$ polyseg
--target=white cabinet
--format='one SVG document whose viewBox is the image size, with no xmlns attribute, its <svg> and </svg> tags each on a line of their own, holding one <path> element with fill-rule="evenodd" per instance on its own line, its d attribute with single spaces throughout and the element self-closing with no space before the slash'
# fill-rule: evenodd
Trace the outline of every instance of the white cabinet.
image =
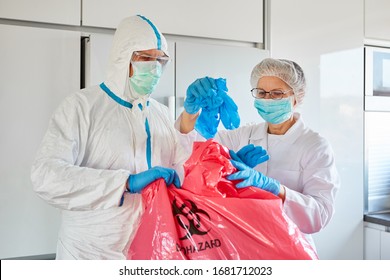
<svg viewBox="0 0 390 280">
<path fill-rule="evenodd" d="M 117 0 L 114 5 L 112 1 L 102 0 L 82 0 L 82 25 L 88 26 L 112 28 L 116 28 L 121 19 L 131 15 L 142 14 L 151 20 L 158 26 L 162 33 L 167 34 L 191 36 L 252 42 L 263 42 L 263 0 L 247 0 L 235 1 L 215 0 L 211 1 L 207 0 L 188 1 L 178 0 L 167 0 L 163 1 L 149 0 Z"/>
<path fill-rule="evenodd" d="M 364 259 L 367 260 L 380 260 L 381 258 L 381 252 L 380 248 L 381 244 L 380 240 L 381 238 L 381 231 L 378 229 L 368 227 L 364 227 Z"/>
<path fill-rule="evenodd" d="M 60 215 L 58 211 L 39 198 L 33 191 L 30 175 L 31 166 L 39 145 L 47 128 L 50 116 L 65 96 L 79 89 L 80 81 L 80 32 L 5 25 L 0 25 L 1 42 L 0 47 L 0 128 L 1 132 L 0 151 L 0 259 L 16 257 L 49 254 L 55 254 Z"/>
<path fill-rule="evenodd" d="M 13 19 L 20 20 L 41 22 L 71 25 L 80 25 L 81 9 L 81 0 L 0 0 L 0 18 Z"/>
<path fill-rule="evenodd" d="M 380 236 L 381 244 L 381 248 L 380 255 L 382 260 L 390 260 L 390 233 L 389 231 L 383 232 L 385 231 L 381 231 Z"/>
<path fill-rule="evenodd" d="M 382 225 L 366 222 L 365 221 L 364 232 L 364 260 L 390 260 L 390 228 Z"/>
<path fill-rule="evenodd" d="M 364 34 L 365 38 L 383 40 L 390 40 L 390 1 L 386 0 L 365 0 L 364 13 L 365 18 L 364 27 Z"/>
</svg>

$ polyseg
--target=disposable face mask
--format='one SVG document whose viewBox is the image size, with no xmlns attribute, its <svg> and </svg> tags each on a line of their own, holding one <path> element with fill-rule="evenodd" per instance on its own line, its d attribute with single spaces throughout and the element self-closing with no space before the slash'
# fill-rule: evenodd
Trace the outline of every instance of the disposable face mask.
<svg viewBox="0 0 390 280">
<path fill-rule="evenodd" d="M 157 61 L 135 61 L 137 62 L 132 61 L 131 64 L 132 64 L 133 74 L 129 79 L 130 85 L 133 90 L 137 93 L 141 95 L 145 95 L 150 94 L 154 91 L 160 79 L 162 72 L 162 68 L 161 64 Z"/>
<path fill-rule="evenodd" d="M 279 124 L 287 120 L 292 116 L 293 112 L 293 101 L 294 96 L 278 100 L 270 99 L 255 99 L 254 105 L 258 112 L 261 117 L 267 122 L 273 124 Z"/>
</svg>

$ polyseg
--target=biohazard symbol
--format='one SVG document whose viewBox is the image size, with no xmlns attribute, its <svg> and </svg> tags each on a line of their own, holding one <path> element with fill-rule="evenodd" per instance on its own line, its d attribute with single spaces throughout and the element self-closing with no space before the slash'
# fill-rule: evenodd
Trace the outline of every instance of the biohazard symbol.
<svg viewBox="0 0 390 280">
<path fill-rule="evenodd" d="M 201 217 L 207 217 L 210 221 L 210 217 L 207 212 L 203 210 L 198 208 L 194 202 L 190 200 L 186 200 L 189 204 L 188 206 L 185 202 L 177 201 L 179 200 L 175 197 L 172 204 L 173 214 L 175 217 L 178 224 L 186 231 L 186 235 L 180 238 L 180 240 L 184 240 L 189 238 L 193 235 L 204 235 L 208 233 L 209 229 L 203 229 L 201 222 Z"/>
</svg>

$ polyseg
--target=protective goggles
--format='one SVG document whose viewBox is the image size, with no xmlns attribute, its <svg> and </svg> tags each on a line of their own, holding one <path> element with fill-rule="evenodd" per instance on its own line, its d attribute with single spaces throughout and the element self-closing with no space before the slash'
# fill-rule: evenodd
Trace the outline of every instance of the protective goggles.
<svg viewBox="0 0 390 280">
<path fill-rule="evenodd" d="M 134 51 L 131 60 L 134 61 L 157 61 L 163 66 L 164 66 L 168 63 L 170 59 L 169 56 L 165 55 L 161 56 L 153 56 L 143 53 L 136 51 Z"/>
</svg>

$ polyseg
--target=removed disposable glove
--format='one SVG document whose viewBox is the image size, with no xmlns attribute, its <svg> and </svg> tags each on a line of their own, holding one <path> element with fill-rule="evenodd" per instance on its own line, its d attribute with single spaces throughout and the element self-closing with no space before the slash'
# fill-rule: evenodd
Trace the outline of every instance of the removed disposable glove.
<svg viewBox="0 0 390 280">
<path fill-rule="evenodd" d="M 226 84 L 226 80 L 224 79 L 217 79 L 216 82 L 218 89 L 218 95 L 222 98 L 223 102 L 219 108 L 219 112 L 221 116 L 221 120 L 225 128 L 230 130 L 239 127 L 240 123 L 240 118 L 238 112 L 238 108 L 237 106 L 231 97 L 227 94 L 228 90 Z"/>
<path fill-rule="evenodd" d="M 236 161 L 242 162 L 248 166 L 252 168 L 259 164 L 269 160 L 269 156 L 267 152 L 264 148 L 260 146 L 256 146 L 253 144 L 249 144 L 243 147 L 236 153 L 232 150 L 229 151 L 231 158 Z"/>
<path fill-rule="evenodd" d="M 218 112 L 218 108 L 214 109 L 202 109 L 202 111 L 195 124 L 195 128 L 204 138 L 209 139 L 214 137 L 217 132 L 217 129 L 219 125 L 220 121 L 220 115 Z"/>
<path fill-rule="evenodd" d="M 218 96 L 217 91 L 217 84 L 215 79 L 209 77 L 205 77 L 196 80 L 188 87 L 185 101 L 184 102 L 184 107 L 186 111 L 190 114 L 195 114 L 202 108 L 206 108 L 211 109 L 218 108 L 223 102 L 222 98 Z"/>
<path fill-rule="evenodd" d="M 130 175 L 128 179 L 128 189 L 130 193 L 139 193 L 147 186 L 151 183 L 158 179 L 163 178 L 167 186 L 174 184 L 178 188 L 180 188 L 180 180 L 175 170 L 174 169 L 157 166 L 145 171 L 138 173 L 139 174 Z"/>
<path fill-rule="evenodd" d="M 241 188 L 253 186 L 270 192 L 274 194 L 274 195 L 278 195 L 280 191 L 280 182 L 272 178 L 266 176 L 260 172 L 255 170 L 244 164 L 235 160 L 231 160 L 231 162 L 239 171 L 226 177 L 229 180 L 244 180 L 236 185 L 237 188 Z"/>
<path fill-rule="evenodd" d="M 209 77 L 205 77 L 196 80 L 188 87 L 186 99 L 184 105 L 185 110 L 190 114 L 196 114 L 201 109 L 200 115 L 196 121 L 195 128 L 201 135 L 207 139 L 213 138 L 215 136 L 220 120 L 221 120 L 226 129 L 234 129 L 240 126 L 240 118 L 238 114 L 238 108 L 231 97 L 227 95 L 226 79 L 221 78 L 215 79 Z"/>
</svg>

